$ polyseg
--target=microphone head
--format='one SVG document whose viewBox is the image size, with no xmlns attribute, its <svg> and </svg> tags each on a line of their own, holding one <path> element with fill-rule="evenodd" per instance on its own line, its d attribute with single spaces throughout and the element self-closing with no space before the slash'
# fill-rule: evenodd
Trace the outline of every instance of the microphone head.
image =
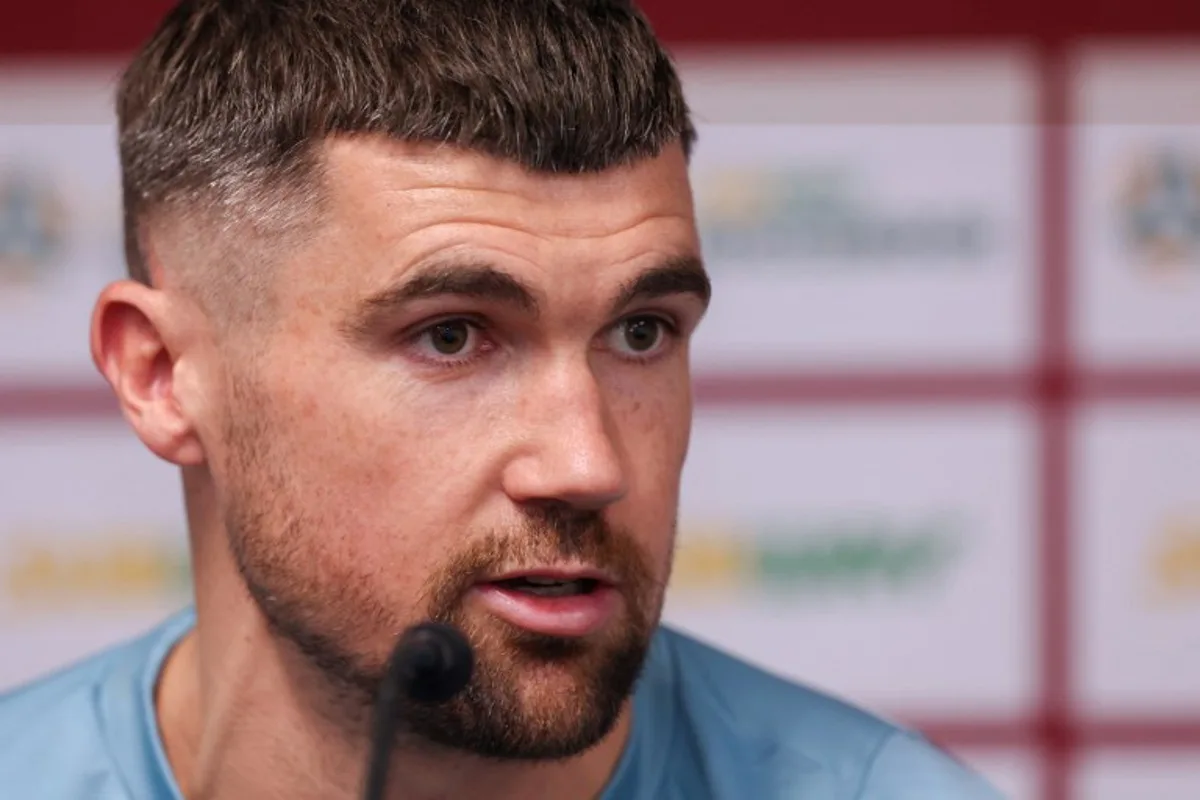
<svg viewBox="0 0 1200 800">
<path fill-rule="evenodd" d="M 401 636 L 393 655 L 393 667 L 402 695 L 410 700 L 424 704 L 439 704 L 447 701 L 463 690 L 472 676 L 474 665 L 473 650 L 463 634 L 452 626 L 440 623 L 426 622 L 410 628 Z"/>
</svg>

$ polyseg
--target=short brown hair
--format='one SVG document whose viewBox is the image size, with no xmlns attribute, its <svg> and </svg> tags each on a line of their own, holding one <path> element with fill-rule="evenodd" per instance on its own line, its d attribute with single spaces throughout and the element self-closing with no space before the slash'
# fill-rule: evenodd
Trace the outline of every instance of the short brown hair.
<svg viewBox="0 0 1200 800">
<path fill-rule="evenodd" d="M 149 284 L 149 271 L 139 230 L 149 215 L 174 208 L 221 213 L 217 220 L 254 215 L 253 207 L 273 208 L 316 183 L 316 143 L 338 134 L 380 134 L 406 141 L 455 144 L 545 172 L 594 172 L 653 155 L 677 141 L 689 152 L 695 135 L 676 72 L 644 16 L 627 0 L 182 0 L 168 15 L 123 75 L 117 101 L 129 276 Z"/>
</svg>

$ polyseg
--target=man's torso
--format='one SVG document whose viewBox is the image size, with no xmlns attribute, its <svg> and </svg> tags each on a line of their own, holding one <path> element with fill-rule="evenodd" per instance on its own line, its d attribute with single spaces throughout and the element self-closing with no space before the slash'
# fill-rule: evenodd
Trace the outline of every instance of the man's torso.
<svg viewBox="0 0 1200 800">
<path fill-rule="evenodd" d="M 770 675 L 665 627 L 658 632 L 636 693 L 632 738 L 601 800 L 927 800 L 996 800 L 1000 796 L 959 764 L 918 737 L 840 701 Z M 25 800 L 182 800 L 164 757 L 153 709 L 154 684 L 166 654 L 194 622 L 190 612 L 171 619 L 144 637 L 0 697 L 0 795 Z"/>
</svg>

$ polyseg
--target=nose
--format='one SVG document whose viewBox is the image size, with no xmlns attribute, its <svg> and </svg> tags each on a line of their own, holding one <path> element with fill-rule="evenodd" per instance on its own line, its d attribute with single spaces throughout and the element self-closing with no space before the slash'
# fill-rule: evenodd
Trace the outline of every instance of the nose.
<svg viewBox="0 0 1200 800">
<path fill-rule="evenodd" d="M 564 505 L 575 508 L 597 510 L 616 502 L 627 493 L 627 477 L 617 434 L 617 426 L 609 404 L 588 365 L 560 364 L 527 388 L 517 404 L 517 440 L 521 443 L 503 473 L 504 492 L 517 504 Z"/>
</svg>

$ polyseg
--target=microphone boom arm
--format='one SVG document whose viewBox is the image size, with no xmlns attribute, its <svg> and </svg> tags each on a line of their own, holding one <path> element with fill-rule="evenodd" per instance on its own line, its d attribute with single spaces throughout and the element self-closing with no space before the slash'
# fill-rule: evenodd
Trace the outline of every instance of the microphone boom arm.
<svg viewBox="0 0 1200 800">
<path fill-rule="evenodd" d="M 462 633 L 452 626 L 436 623 L 424 623 L 408 629 L 401 636 L 390 658 L 373 711 L 369 755 L 363 800 L 384 800 L 392 751 L 405 700 L 430 705 L 447 702 L 465 688 L 471 677 L 474 667 L 474 653 Z"/>
</svg>

